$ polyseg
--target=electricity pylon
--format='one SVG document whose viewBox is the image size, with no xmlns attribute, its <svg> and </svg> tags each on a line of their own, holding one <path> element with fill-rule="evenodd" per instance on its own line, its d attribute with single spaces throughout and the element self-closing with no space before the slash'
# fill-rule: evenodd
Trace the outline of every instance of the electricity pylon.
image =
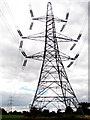
<svg viewBox="0 0 90 120">
<path fill-rule="evenodd" d="M 40 74 L 39 80 L 37 88 L 31 108 L 33 108 L 34 107 L 43 109 L 43 108 L 48 106 L 50 103 L 55 106 L 55 107 L 59 109 L 58 106 L 59 108 L 60 103 L 62 103 L 67 107 L 73 105 L 77 108 L 78 101 L 74 92 L 69 82 L 64 66 L 62 62 L 59 50 L 56 36 L 56 32 L 54 19 L 54 15 L 53 15 L 51 3 L 48 3 L 47 7 L 46 22 L 46 26 L 45 41 L 45 45 L 44 52 L 43 61 Z"/>
<path fill-rule="evenodd" d="M 22 54 L 25 58 L 23 65 L 24 66 L 26 66 L 27 60 L 28 58 L 33 59 L 39 60 L 43 60 L 41 70 L 38 84 L 36 92 L 30 109 L 37 108 L 39 109 L 50 108 L 64 109 L 65 110 L 69 105 L 73 110 L 74 108 L 77 109 L 78 107 L 78 100 L 72 88 L 70 83 L 66 72 L 62 61 L 68 60 L 72 60 L 72 62 L 66 67 L 70 67 L 73 63 L 74 59 L 75 61 L 79 55 L 80 54 L 75 54 L 77 55 L 73 58 L 59 51 L 58 42 L 58 38 L 60 42 L 78 42 L 81 36 L 81 32 L 75 41 L 74 39 L 73 39 L 62 34 L 57 34 L 55 26 L 55 20 L 59 22 L 63 22 L 64 24 L 61 29 L 60 32 L 62 32 L 66 24 L 68 19 L 69 13 L 66 14 L 66 18 L 65 20 L 59 19 L 54 17 L 52 9 L 52 6 L 50 2 L 48 2 L 47 7 L 47 11 L 45 19 L 46 20 L 46 25 L 45 34 L 46 35 L 42 36 L 43 33 L 40 33 L 39 36 L 31 36 L 23 37 L 23 36 L 20 30 L 18 30 L 19 35 L 23 38 L 21 39 L 26 39 L 35 40 L 39 38 L 39 41 L 43 36 L 45 39 L 45 43 L 44 52 L 40 52 L 35 54 L 31 56 L 29 56 L 22 50 L 23 42 L 22 40 L 20 43 L 20 49 Z M 32 10 L 30 10 L 31 16 L 33 20 L 42 20 L 45 18 L 38 17 L 40 18 L 34 18 L 34 16 Z M 70 50 L 72 50 L 76 44 L 77 43 L 74 43 Z M 30 28 L 31 29 L 32 29 L 33 23 L 32 21 Z"/>
<path fill-rule="evenodd" d="M 13 99 L 12 95 L 11 97 L 10 95 L 8 106 L 8 111 L 11 112 L 12 112 Z"/>
</svg>

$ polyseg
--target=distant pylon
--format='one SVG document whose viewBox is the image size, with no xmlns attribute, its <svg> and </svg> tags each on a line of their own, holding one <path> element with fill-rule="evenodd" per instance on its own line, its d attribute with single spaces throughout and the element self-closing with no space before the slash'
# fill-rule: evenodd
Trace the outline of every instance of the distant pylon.
<svg viewBox="0 0 90 120">
<path fill-rule="evenodd" d="M 13 98 L 14 97 L 10 96 L 8 104 L 8 112 L 12 112 L 13 99 Z"/>
<path fill-rule="evenodd" d="M 45 45 L 44 50 L 43 61 L 40 74 L 39 80 L 36 92 L 31 106 L 31 109 L 36 108 L 40 109 L 49 108 L 63 109 L 64 111 L 69 105 L 73 110 L 74 108 L 77 109 L 78 107 L 78 103 L 79 103 L 77 98 L 74 92 L 68 79 L 68 77 L 65 70 L 64 66 L 62 62 L 61 56 L 58 45 L 56 34 L 55 24 L 54 17 L 52 9 L 52 6 L 50 2 L 47 5 L 46 22 L 45 40 Z"/>
</svg>

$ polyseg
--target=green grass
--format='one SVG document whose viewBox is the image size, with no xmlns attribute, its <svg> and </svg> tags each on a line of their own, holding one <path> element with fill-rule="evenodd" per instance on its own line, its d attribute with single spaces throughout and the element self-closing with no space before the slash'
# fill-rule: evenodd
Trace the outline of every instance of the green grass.
<svg viewBox="0 0 90 120">
<path fill-rule="evenodd" d="M 22 120 L 23 117 L 24 119 L 24 115 L 2 115 L 2 120 Z"/>
<path fill-rule="evenodd" d="M 2 120 L 90 120 L 90 116 L 85 116 L 85 117 L 78 115 L 65 115 L 55 116 L 47 117 L 43 116 L 31 117 L 26 117 L 23 115 L 3 115 L 2 118 Z"/>
</svg>

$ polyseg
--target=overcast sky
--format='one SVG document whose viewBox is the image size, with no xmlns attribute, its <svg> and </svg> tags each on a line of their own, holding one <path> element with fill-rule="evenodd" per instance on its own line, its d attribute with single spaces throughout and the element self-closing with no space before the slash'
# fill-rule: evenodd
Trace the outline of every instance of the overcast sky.
<svg viewBox="0 0 90 120">
<path fill-rule="evenodd" d="M 7 108 L 10 98 L 10 96 L 12 96 L 13 102 L 13 110 L 17 109 L 18 110 L 22 109 L 23 110 L 29 110 L 28 106 L 31 104 L 34 96 L 38 81 L 42 62 L 33 60 L 29 60 L 27 65 L 25 69 L 23 71 L 22 66 L 22 64 L 24 59 L 19 50 L 19 43 L 21 39 L 17 32 L 17 27 L 21 30 L 24 35 L 30 35 L 34 33 L 44 32 L 45 30 L 45 23 L 40 23 L 42 22 L 36 21 L 34 23 L 33 30 L 31 31 L 30 32 L 29 27 L 31 22 L 31 18 L 29 13 L 29 9 L 30 5 L 33 10 L 34 14 L 35 17 L 44 16 L 46 15 L 46 11 L 47 5 L 48 0 L 38 0 L 40 1 L 34 0 L 0 0 L 0 89 L 1 99 L 0 103 L 3 107 Z M 71 62 L 64 63 L 70 82 L 74 90 L 79 101 L 88 101 L 88 31 L 87 33 L 88 25 L 88 0 L 84 0 L 80 2 L 72 0 L 63 0 L 63 2 L 60 0 L 50 0 L 52 4 L 53 10 L 54 15 L 57 17 L 62 18 L 64 19 L 67 12 L 70 12 L 70 14 L 68 22 L 63 32 L 63 34 L 70 36 L 72 38 L 76 39 L 81 30 L 83 35 L 75 48 L 73 51 L 70 51 L 70 47 L 74 44 L 72 43 L 68 44 L 68 43 L 59 44 L 60 48 L 60 50 L 65 52 L 67 54 L 73 56 L 77 53 L 81 54 L 80 55 L 79 57 L 71 67 L 71 68 L 67 69 L 66 66 Z M 36 52 L 43 51 L 44 47 L 44 42 L 39 42 L 27 40 L 25 41 L 24 42 L 24 50 L 30 55 L 35 53 Z M 56 23 L 56 28 L 57 32 L 60 32 L 60 27 L 61 23 Z"/>
</svg>

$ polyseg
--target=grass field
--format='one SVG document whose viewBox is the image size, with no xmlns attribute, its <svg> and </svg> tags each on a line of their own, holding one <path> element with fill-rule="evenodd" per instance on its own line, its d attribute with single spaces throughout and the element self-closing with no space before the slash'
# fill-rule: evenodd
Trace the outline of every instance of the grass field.
<svg viewBox="0 0 90 120">
<path fill-rule="evenodd" d="M 25 115 L 2 115 L 2 120 L 23 120 L 24 116 Z"/>
<path fill-rule="evenodd" d="M 63 115 L 59 116 L 47 117 L 43 116 L 43 117 L 36 116 L 38 117 L 33 116 L 35 117 L 26 117 L 23 115 L 3 115 L 2 118 L 2 120 L 90 120 L 90 116 L 85 116 L 85 117 L 78 115 Z"/>
</svg>

